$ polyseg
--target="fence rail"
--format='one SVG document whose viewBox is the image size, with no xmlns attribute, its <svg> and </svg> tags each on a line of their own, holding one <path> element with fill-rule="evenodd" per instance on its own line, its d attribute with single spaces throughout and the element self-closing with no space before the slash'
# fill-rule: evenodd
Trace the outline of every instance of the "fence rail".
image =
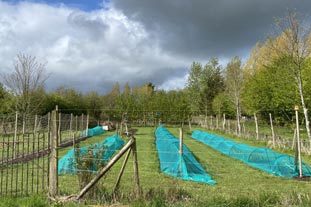
<svg viewBox="0 0 311 207">
<path fill-rule="evenodd" d="M 51 153 L 51 140 L 52 136 L 51 123 L 51 115 L 50 113 L 44 116 L 39 116 L 19 117 L 18 113 L 14 116 L 0 118 L 0 196 L 4 195 L 13 196 L 28 195 L 32 193 L 47 192 L 49 185 L 49 165 Z M 71 114 L 63 114 L 59 113 L 59 118 L 57 121 L 59 126 L 58 131 L 58 138 L 59 148 L 69 146 L 87 138 L 88 137 L 81 137 L 83 131 L 87 126 L 87 116 L 74 116 Z"/>
</svg>

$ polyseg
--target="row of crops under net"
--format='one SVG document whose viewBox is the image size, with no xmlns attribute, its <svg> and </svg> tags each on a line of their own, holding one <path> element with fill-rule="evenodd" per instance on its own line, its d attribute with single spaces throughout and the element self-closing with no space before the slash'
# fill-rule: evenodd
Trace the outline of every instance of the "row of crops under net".
<svg viewBox="0 0 311 207">
<path fill-rule="evenodd" d="M 239 160 L 252 167 L 274 175 L 286 178 L 293 178 L 299 176 L 299 169 L 297 160 L 291 156 L 279 153 L 267 148 L 258 148 L 228 140 L 223 137 L 198 130 L 194 130 L 191 136 L 194 139 L 232 158 Z M 157 139 L 156 144 L 159 155 L 161 170 L 165 173 L 175 177 L 187 180 L 190 180 L 212 184 L 216 183 L 206 171 L 202 167 L 199 162 L 195 159 L 187 147 L 183 143 L 183 153 L 180 155 L 180 141 L 175 137 L 164 127 L 161 126 L 157 128 L 155 135 Z M 302 161 L 301 166 L 302 175 L 307 176 L 311 176 L 311 167 Z"/>
<path fill-rule="evenodd" d="M 191 137 L 196 140 L 222 153 L 231 158 L 239 160 L 252 167 L 274 175 L 286 178 L 293 178 L 299 176 L 299 171 L 297 163 L 294 157 L 276 152 L 267 148 L 258 148 L 235 142 L 213 134 L 198 130 L 192 132 Z M 162 126 L 158 126 L 155 132 L 156 142 L 155 142 L 160 163 L 160 168 L 162 172 L 176 178 L 211 184 L 216 184 L 216 182 L 201 165 L 192 154 L 189 148 L 184 144 L 182 144 L 182 152 L 181 147 L 180 139 L 177 139 L 169 130 Z M 86 147 L 80 148 L 82 155 L 87 152 L 88 148 L 97 148 L 93 151 L 94 155 L 99 153 L 99 149 L 103 149 L 107 152 L 99 159 L 106 161 L 111 158 L 114 153 L 121 149 L 125 142 L 118 134 L 116 134 L 107 138 L 103 141 Z M 59 160 L 58 174 L 75 174 L 77 173 L 74 149 L 71 149 L 64 157 Z M 311 176 L 311 168 L 306 163 L 302 162 L 302 172 L 304 176 Z M 88 171 L 95 173 L 97 166 L 93 165 Z"/>
</svg>

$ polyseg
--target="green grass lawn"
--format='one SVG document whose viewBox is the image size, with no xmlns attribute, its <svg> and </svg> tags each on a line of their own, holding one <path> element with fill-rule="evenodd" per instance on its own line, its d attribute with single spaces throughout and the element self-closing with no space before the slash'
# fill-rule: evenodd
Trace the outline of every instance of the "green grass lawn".
<svg viewBox="0 0 311 207">
<path fill-rule="evenodd" d="M 253 168 L 239 161 L 228 157 L 191 138 L 189 130 L 184 132 L 184 142 L 192 152 L 197 159 L 218 184 L 212 185 L 177 179 L 164 174 L 160 171 L 159 162 L 155 145 L 154 128 L 139 128 L 136 134 L 139 168 L 140 184 L 144 194 L 145 204 L 151 205 L 154 198 L 160 195 L 161 204 L 173 202 L 175 206 L 204 206 L 207 204 L 218 206 L 237 206 L 245 204 L 251 206 L 279 206 L 305 204 L 303 203 L 311 204 L 310 198 L 311 190 L 310 182 L 287 179 L 275 176 Z M 130 198 L 134 186 L 133 179 L 133 168 L 132 159 L 130 159 L 121 181 L 120 191 L 123 196 L 123 202 L 132 202 L 132 205 L 139 205 Z M 105 188 L 106 192 L 111 193 L 122 164 L 122 158 L 109 172 L 100 183 L 101 188 Z M 78 191 L 76 176 L 60 176 L 60 192 L 64 194 L 73 194 Z M 103 135 L 89 139 L 84 145 L 97 142 L 112 134 L 112 131 Z M 167 129 L 177 137 L 179 136 L 179 128 L 169 128 Z M 303 156 L 303 160 L 309 164 L 311 163 L 310 156 Z M 246 140 L 247 144 L 252 144 L 252 140 Z M 256 147 L 261 144 L 253 142 Z M 244 140 L 234 140 L 240 142 Z"/>
<path fill-rule="evenodd" d="M 190 131 L 184 130 L 184 142 L 197 159 L 201 164 L 217 183 L 213 185 L 182 180 L 168 176 L 160 171 L 159 162 L 155 145 L 154 127 L 139 128 L 136 134 L 140 184 L 142 191 L 142 196 L 136 199 L 132 192 L 134 188 L 133 177 L 134 170 L 131 156 L 127 165 L 123 176 L 121 180 L 118 203 L 131 206 L 311 206 L 311 181 L 299 181 L 291 179 L 287 179 L 271 175 L 253 168 L 237 160 L 230 158 L 195 140 L 190 137 Z M 100 192 L 98 197 L 92 201 L 88 201 L 89 204 L 101 204 L 103 207 L 105 202 L 111 203 L 111 194 L 124 159 L 124 156 L 112 168 L 105 176 L 97 186 Z M 59 195 L 65 195 L 78 194 L 79 190 L 77 176 L 75 175 L 61 175 L 59 178 Z M 107 137 L 113 135 L 114 132 L 107 132 L 105 134 L 91 138 L 79 145 L 84 146 L 104 140 Z M 227 137 L 239 142 L 243 142 L 255 146 L 265 145 L 249 139 L 245 140 L 232 137 Z M 179 128 L 169 128 L 167 129 L 177 137 L 179 136 Z M 311 161 L 311 157 L 303 154 L 303 160 L 310 165 Z M 59 152 L 59 157 L 63 156 L 69 149 L 64 149 Z M 287 154 L 293 155 L 293 152 L 287 150 Z"/>
</svg>

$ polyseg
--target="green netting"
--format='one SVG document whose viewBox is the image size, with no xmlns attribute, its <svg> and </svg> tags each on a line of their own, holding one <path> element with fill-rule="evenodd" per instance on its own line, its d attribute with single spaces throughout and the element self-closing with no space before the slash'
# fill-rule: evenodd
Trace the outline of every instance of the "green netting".
<svg viewBox="0 0 311 207">
<path fill-rule="evenodd" d="M 83 138 L 85 136 L 94 136 L 99 135 L 105 133 L 105 129 L 104 131 L 103 127 L 99 126 L 96 126 L 96 127 L 88 129 L 87 132 L 89 133 L 86 133 L 86 130 L 83 130 L 82 134 Z"/>
<path fill-rule="evenodd" d="M 170 133 L 167 129 L 160 125 L 156 130 L 155 134 L 156 138 L 156 147 L 158 151 L 158 154 L 160 162 L 160 167 L 162 172 L 169 175 L 186 180 L 201 182 L 210 184 L 214 184 L 216 183 L 211 177 L 198 162 L 193 156 L 189 150 L 186 145 L 183 144 L 183 152 L 180 156 L 179 149 L 179 140 Z"/>
<path fill-rule="evenodd" d="M 116 134 L 112 136 L 107 138 L 103 141 L 95 144 L 80 148 L 80 152 L 79 155 L 82 156 L 86 153 L 89 148 L 95 149 L 93 151 L 94 155 L 96 155 L 100 150 L 105 151 L 102 156 L 102 161 L 104 162 L 110 159 L 111 156 L 124 145 L 125 141 L 121 139 L 119 135 Z M 76 168 L 75 149 L 70 149 L 58 162 L 58 174 L 76 174 L 77 170 Z M 97 167 L 94 165 L 90 171 L 95 172 L 96 172 Z"/>
<path fill-rule="evenodd" d="M 290 178 L 295 177 L 299 175 L 299 171 L 297 163 L 293 157 L 279 153 L 267 148 L 260 148 L 252 147 L 247 145 L 234 142 L 226 139 L 222 137 L 205 132 L 199 130 L 195 130 L 192 134 L 192 138 L 193 138 L 217 150 L 230 157 L 240 160 L 249 165 L 253 167 L 272 174 L 283 177 Z M 302 162 L 302 171 L 304 176 L 311 176 L 311 169 L 306 163 Z"/>
</svg>

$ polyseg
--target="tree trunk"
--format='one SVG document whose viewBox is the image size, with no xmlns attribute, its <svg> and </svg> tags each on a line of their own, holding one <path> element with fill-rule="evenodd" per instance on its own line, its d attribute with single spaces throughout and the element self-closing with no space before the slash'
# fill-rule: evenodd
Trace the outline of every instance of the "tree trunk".
<svg viewBox="0 0 311 207">
<path fill-rule="evenodd" d="M 240 115 L 240 108 L 239 99 L 240 98 L 236 97 L 236 112 L 237 126 L 237 135 L 240 135 L 241 134 L 241 130 Z"/>
<path fill-rule="evenodd" d="M 311 146 L 311 138 L 310 125 L 309 125 L 310 123 L 308 114 L 308 110 L 307 108 L 304 100 L 303 89 L 301 78 L 300 75 L 298 78 L 297 76 L 298 85 L 301 101 L 302 106 L 305 119 L 306 129 L 310 144 L 310 148 Z"/>
</svg>

